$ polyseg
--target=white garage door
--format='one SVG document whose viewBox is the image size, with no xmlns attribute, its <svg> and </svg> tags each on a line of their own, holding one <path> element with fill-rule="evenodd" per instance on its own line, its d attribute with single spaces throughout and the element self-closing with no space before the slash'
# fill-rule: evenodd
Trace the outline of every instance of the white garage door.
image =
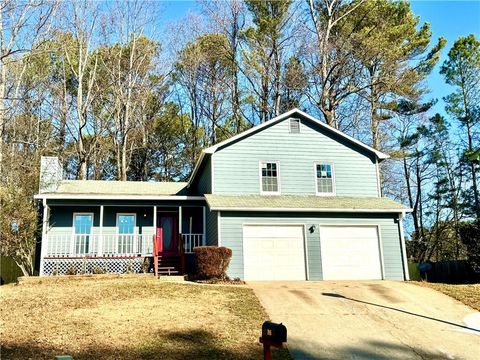
<svg viewBox="0 0 480 360">
<path fill-rule="evenodd" d="M 245 280 L 305 280 L 305 259 L 303 226 L 271 226 L 243 225 L 243 232 L 244 276 Z"/>
<path fill-rule="evenodd" d="M 322 266 L 324 280 L 359 280 L 382 279 L 382 275 L 378 235 L 376 226 L 320 226 L 320 235 Z"/>
</svg>

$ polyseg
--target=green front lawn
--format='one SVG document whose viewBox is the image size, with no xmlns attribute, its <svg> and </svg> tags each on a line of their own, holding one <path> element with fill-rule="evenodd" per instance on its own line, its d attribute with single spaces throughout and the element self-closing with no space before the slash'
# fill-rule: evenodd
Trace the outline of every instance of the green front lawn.
<svg viewBox="0 0 480 360">
<path fill-rule="evenodd" d="M 426 287 L 434 289 L 454 298 L 476 310 L 480 311 L 480 284 L 464 285 L 456 285 L 439 283 L 417 282 L 412 282 L 420 286 Z"/>
<path fill-rule="evenodd" d="M 262 349 L 258 342 L 262 322 L 268 318 L 252 290 L 243 286 L 228 286 L 181 284 L 161 282 L 153 277 L 121 277 L 117 278 L 90 278 L 54 282 L 30 283 L 19 285 L 8 285 L 0 287 L 0 301 L 1 357 L 7 359 L 52 359 L 56 355 L 72 355 L 74 359 L 256 359 L 262 358 Z M 274 358 L 290 359 L 286 349 L 274 353 Z"/>
</svg>

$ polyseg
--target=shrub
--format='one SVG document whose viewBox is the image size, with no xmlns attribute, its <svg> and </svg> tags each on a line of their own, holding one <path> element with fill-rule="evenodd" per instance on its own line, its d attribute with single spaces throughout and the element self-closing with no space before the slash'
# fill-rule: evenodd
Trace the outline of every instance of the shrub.
<svg viewBox="0 0 480 360">
<path fill-rule="evenodd" d="M 106 274 L 106 268 L 102 268 L 102 267 L 98 265 L 94 267 L 93 266 L 92 273 L 95 274 Z"/>
<path fill-rule="evenodd" d="M 135 272 L 134 269 L 132 262 L 131 261 L 127 263 L 126 268 L 126 273 L 129 274 L 133 274 Z"/>
<path fill-rule="evenodd" d="M 226 247 L 208 246 L 203 246 L 201 247 L 195 247 L 193 250 L 195 254 L 196 266 L 196 277 L 199 279 L 227 279 L 226 271 L 230 263 L 232 255 L 232 250 Z"/>
<path fill-rule="evenodd" d="M 71 265 L 67 270 L 65 274 L 66 275 L 77 275 L 77 268 L 73 265 Z"/>
<path fill-rule="evenodd" d="M 151 257 L 145 257 L 142 264 L 142 269 L 143 273 L 147 273 L 151 272 L 152 269 L 153 271 L 153 258 Z"/>
</svg>

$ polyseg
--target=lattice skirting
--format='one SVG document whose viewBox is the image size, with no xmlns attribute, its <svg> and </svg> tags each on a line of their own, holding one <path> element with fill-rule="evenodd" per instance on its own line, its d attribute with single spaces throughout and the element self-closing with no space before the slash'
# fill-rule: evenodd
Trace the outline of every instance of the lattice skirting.
<svg viewBox="0 0 480 360">
<path fill-rule="evenodd" d="M 145 270 L 150 272 L 149 258 L 103 258 L 99 259 L 44 259 L 44 265 L 43 269 L 44 275 L 61 275 L 88 274 L 111 273 L 115 274 L 128 273 L 141 273 Z"/>
</svg>

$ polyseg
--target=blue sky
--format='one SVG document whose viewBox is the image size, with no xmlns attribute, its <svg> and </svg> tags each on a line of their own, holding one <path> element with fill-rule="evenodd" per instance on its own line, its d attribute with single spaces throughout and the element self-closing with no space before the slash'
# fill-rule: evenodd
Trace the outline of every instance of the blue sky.
<svg viewBox="0 0 480 360">
<path fill-rule="evenodd" d="M 435 107 L 435 112 L 443 112 L 444 104 L 440 99 L 452 92 L 452 88 L 445 84 L 443 76 L 439 74 L 439 69 L 441 64 L 446 59 L 449 50 L 457 38 L 461 36 L 465 36 L 472 33 L 480 37 L 480 0 L 468 1 L 432 1 L 420 0 L 411 2 L 411 7 L 413 12 L 420 17 L 421 22 L 429 22 L 433 33 L 433 39 L 436 41 L 442 35 L 447 41 L 446 46 L 442 53 L 441 60 L 428 79 L 428 86 L 431 90 L 430 96 L 439 100 L 439 102 Z"/>
<path fill-rule="evenodd" d="M 467 35 L 472 33 L 480 38 L 480 0 L 461 1 L 423 0 L 415 0 L 411 2 L 411 7 L 414 13 L 420 17 L 420 23 L 429 22 L 433 31 L 432 44 L 441 36 L 447 39 L 447 44 L 442 54 L 441 60 L 427 80 L 427 84 L 431 91 L 429 97 L 438 99 L 439 101 L 432 112 L 443 112 L 444 105 L 442 98 L 453 91 L 443 80 L 443 76 L 439 74 L 439 69 L 441 64 L 446 59 L 448 51 L 458 37 Z M 164 21 L 173 21 L 182 18 L 189 10 L 194 11 L 198 10 L 198 3 L 195 1 L 164 1 L 163 18 Z"/>
</svg>

